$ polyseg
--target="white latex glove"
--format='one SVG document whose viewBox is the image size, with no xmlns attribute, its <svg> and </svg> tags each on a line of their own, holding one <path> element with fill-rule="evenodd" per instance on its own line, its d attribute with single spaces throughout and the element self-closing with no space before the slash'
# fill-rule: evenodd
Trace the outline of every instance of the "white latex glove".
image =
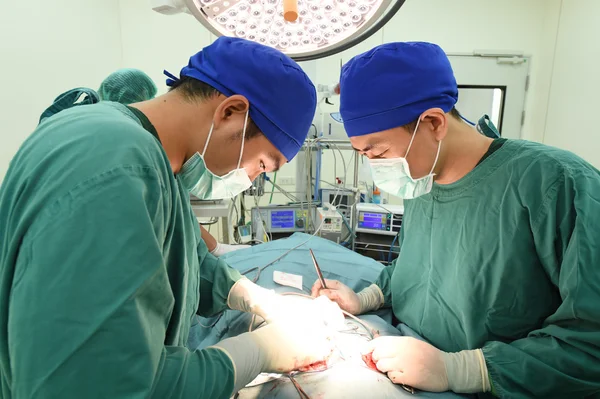
<svg viewBox="0 0 600 399">
<path fill-rule="evenodd" d="M 344 317 L 338 305 L 325 298 L 314 300 L 292 296 L 284 296 L 256 285 L 246 278 L 242 278 L 231 288 L 228 299 L 228 305 L 230 309 L 253 313 L 261 317 L 268 322 L 287 322 L 296 323 L 300 321 L 313 325 L 322 324 L 329 326 L 334 329 L 339 329 L 344 323 Z"/>
<path fill-rule="evenodd" d="M 411 337 L 379 337 L 369 342 L 362 351 L 364 355 L 370 355 L 378 370 L 387 374 L 392 382 L 431 392 L 441 392 L 451 390 L 457 393 L 477 393 L 490 391 L 489 379 L 486 364 L 481 350 L 468 350 L 455 353 L 449 353 L 441 351 L 429 344 Z"/>
<path fill-rule="evenodd" d="M 219 257 L 227 253 L 243 249 L 249 248 L 252 246 L 248 245 L 231 245 L 217 242 L 217 244 L 215 248 L 211 251 L 210 252 L 213 256 Z"/>
<path fill-rule="evenodd" d="M 334 349 L 331 330 L 322 327 L 306 326 L 300 323 L 272 323 L 250 334 L 259 347 L 265 351 L 266 357 L 263 371 L 268 372 L 283 373 L 292 371 L 319 362 L 325 361 L 332 353 Z"/>
<path fill-rule="evenodd" d="M 265 326 L 251 333 L 246 333 L 234 338 L 224 340 L 213 346 L 226 352 L 234 365 L 235 373 L 234 393 L 249 383 L 261 372 L 285 373 L 317 363 L 325 362 L 333 351 L 334 346 L 331 340 L 331 330 L 321 327 L 309 326 L 299 323 L 273 323 Z"/>
<path fill-rule="evenodd" d="M 345 317 L 337 303 L 333 302 L 328 298 L 324 296 L 323 296 L 310 300 L 310 306 L 308 310 L 303 310 L 310 312 L 308 316 L 319 318 L 320 321 L 323 321 L 326 326 L 336 331 L 342 330 L 346 328 L 345 321 Z"/>
<path fill-rule="evenodd" d="M 379 309 L 384 303 L 384 297 L 380 288 L 374 284 L 366 288 L 357 294 L 351 289 L 342 283 L 336 280 L 327 280 L 326 278 L 325 283 L 328 289 L 323 289 L 320 280 L 317 280 L 312 287 L 311 293 L 312 297 L 325 296 L 340 306 L 340 308 L 353 315 L 358 315 Z"/>
</svg>

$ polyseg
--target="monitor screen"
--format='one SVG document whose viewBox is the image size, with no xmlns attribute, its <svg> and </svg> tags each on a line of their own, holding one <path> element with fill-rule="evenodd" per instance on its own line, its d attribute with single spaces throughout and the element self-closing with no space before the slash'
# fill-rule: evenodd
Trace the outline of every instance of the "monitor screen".
<svg viewBox="0 0 600 399">
<path fill-rule="evenodd" d="M 251 228 L 252 227 L 248 225 L 238 226 L 238 231 L 241 237 L 242 236 L 250 236 L 252 233 Z"/>
<path fill-rule="evenodd" d="M 294 228 L 295 221 L 294 210 L 284 210 L 280 211 L 271 211 L 271 229 L 287 229 Z"/>
<path fill-rule="evenodd" d="M 379 230 L 386 230 L 388 219 L 387 214 L 385 213 L 360 212 L 359 214 L 358 227 L 361 228 Z"/>
<path fill-rule="evenodd" d="M 336 194 L 330 194 L 329 197 L 329 203 L 334 206 L 339 206 L 340 204 L 348 206 L 348 195 L 346 194 L 338 194 L 336 197 Z"/>
</svg>

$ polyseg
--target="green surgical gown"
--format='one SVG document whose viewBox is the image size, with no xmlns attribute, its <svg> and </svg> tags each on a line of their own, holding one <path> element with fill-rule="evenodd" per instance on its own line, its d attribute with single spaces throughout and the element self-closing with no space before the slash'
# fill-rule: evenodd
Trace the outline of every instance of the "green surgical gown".
<svg viewBox="0 0 600 399">
<path fill-rule="evenodd" d="M 189 196 L 173 173 L 168 159 L 151 126 L 143 127 L 139 117 L 125 106 L 113 103 L 100 103 L 66 110 L 44 121 L 22 146 L 12 161 L 0 190 L 0 380 L 1 398 L 229 398 L 233 388 L 234 372 L 230 358 L 217 348 L 192 352 L 184 347 L 195 314 L 210 316 L 225 309 L 228 291 L 241 275 L 208 253 L 189 203 Z"/>
<path fill-rule="evenodd" d="M 405 202 L 400 254 L 395 264 L 385 269 L 377 282 L 384 292 L 386 306 L 392 306 L 395 316 L 445 352 L 482 348 L 495 393 L 502 398 L 573 398 L 590 397 L 600 392 L 600 172 L 571 153 L 535 143 L 509 140 L 461 180 L 449 185 L 434 184 L 431 194 Z"/>
</svg>

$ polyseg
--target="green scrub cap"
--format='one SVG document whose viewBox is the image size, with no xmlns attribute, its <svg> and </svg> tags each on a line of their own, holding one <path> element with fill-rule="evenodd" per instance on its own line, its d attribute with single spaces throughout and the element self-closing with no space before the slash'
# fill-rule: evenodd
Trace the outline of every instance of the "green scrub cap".
<svg viewBox="0 0 600 399">
<path fill-rule="evenodd" d="M 108 76 L 102 83 L 98 91 L 101 100 L 116 102 L 126 105 L 143 101 L 149 100 L 155 97 L 157 93 L 157 87 L 149 76 L 140 70 L 134 69 L 120 69 Z"/>
</svg>

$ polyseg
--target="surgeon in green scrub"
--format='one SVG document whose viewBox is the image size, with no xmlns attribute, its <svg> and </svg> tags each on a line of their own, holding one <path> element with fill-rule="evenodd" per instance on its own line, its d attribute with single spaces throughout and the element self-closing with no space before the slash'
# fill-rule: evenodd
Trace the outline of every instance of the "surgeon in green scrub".
<svg viewBox="0 0 600 399">
<path fill-rule="evenodd" d="M 98 91 L 88 88 L 81 87 L 72 89 L 58 96 L 51 105 L 42 114 L 40 118 L 40 123 L 46 119 L 62 111 L 72 108 L 76 106 L 93 104 L 103 101 L 108 101 L 117 102 L 126 105 L 147 101 L 153 99 L 157 93 L 157 88 L 151 78 L 141 70 L 129 68 L 123 68 L 112 73 L 103 80 Z"/>
<path fill-rule="evenodd" d="M 359 314 L 390 306 L 397 319 L 420 334 L 427 342 L 407 337 L 383 337 L 374 340 L 363 350 L 392 381 L 428 391 L 451 391 L 475 394 L 479 397 L 524 398 L 600 398 L 600 171 L 572 153 L 529 141 L 488 138 L 463 121 L 455 107 L 458 97 L 457 84 L 445 53 L 433 43 L 386 43 L 350 60 L 341 71 L 341 112 L 346 130 L 355 149 L 369 159 L 375 184 L 381 189 L 404 199 L 405 211 L 400 237 L 400 255 L 393 265 L 386 268 L 374 285 L 357 294 L 339 282 L 327 281 L 327 291 L 316 281 L 312 295 L 326 295 L 352 314 Z"/>
<path fill-rule="evenodd" d="M 59 112 L 76 106 L 96 103 L 100 101 L 110 101 L 128 105 L 153 99 L 157 93 L 157 87 L 149 76 L 141 70 L 132 68 L 122 68 L 110 74 L 101 84 L 97 92 L 88 88 L 78 88 L 72 89 L 58 96 L 50 107 L 43 112 L 40 118 L 40 122 L 49 117 Z M 202 226 L 200 226 L 201 236 L 210 253 L 218 257 L 237 250 L 248 248 L 250 245 L 232 245 L 221 243 Z"/>
<path fill-rule="evenodd" d="M 150 100 L 156 96 L 157 92 L 156 86 L 152 80 L 147 74 L 140 70 L 131 68 L 123 68 L 112 73 L 102 82 L 98 91 L 100 100 L 118 102 L 126 105 Z M 200 226 L 201 236 L 207 247 L 210 253 L 218 257 L 230 252 L 251 247 L 248 245 L 232 245 L 221 243 L 202 226 Z"/>
<path fill-rule="evenodd" d="M 0 191 L 0 398 L 228 398 L 262 372 L 287 372 L 325 359 L 332 351 L 324 323 L 310 317 L 295 325 L 289 315 L 311 313 L 309 309 L 290 309 L 292 302 L 254 284 L 207 251 L 189 203 L 189 193 L 204 199 L 232 197 L 249 187 L 253 179 L 264 171 L 274 171 L 297 154 L 309 130 L 316 106 L 315 88 L 296 62 L 276 50 L 242 39 L 220 38 L 191 58 L 178 77 L 169 74 L 170 92 L 153 100 L 127 105 L 105 101 L 72 107 L 45 118 L 14 156 Z M 185 346 L 193 317 L 214 315 L 227 309 L 253 312 L 269 322 L 267 326 L 200 351 L 190 351 Z"/>
</svg>

